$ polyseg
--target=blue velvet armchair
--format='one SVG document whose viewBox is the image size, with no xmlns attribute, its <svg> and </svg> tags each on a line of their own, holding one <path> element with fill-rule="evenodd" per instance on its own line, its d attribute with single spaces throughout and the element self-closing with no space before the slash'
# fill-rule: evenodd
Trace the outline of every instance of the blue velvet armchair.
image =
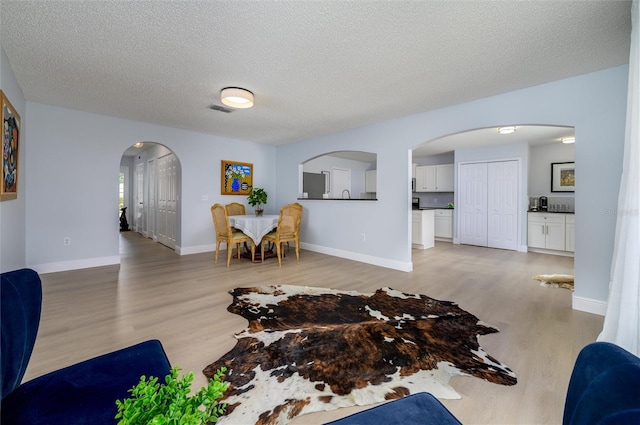
<svg viewBox="0 0 640 425">
<path fill-rule="evenodd" d="M 115 401 L 129 396 L 128 390 L 138 383 L 141 375 L 163 377 L 170 372 L 170 364 L 160 342 L 156 340 L 147 341 L 57 370 L 23 383 L 22 382 L 36 339 L 41 314 L 42 294 L 41 279 L 35 271 L 28 269 L 2 273 L 0 287 L 1 308 L 0 313 L 1 336 L 0 349 L 1 396 L 0 423 L 8 425 L 20 424 L 39 425 L 49 425 L 114 424 L 117 411 Z"/>
</svg>

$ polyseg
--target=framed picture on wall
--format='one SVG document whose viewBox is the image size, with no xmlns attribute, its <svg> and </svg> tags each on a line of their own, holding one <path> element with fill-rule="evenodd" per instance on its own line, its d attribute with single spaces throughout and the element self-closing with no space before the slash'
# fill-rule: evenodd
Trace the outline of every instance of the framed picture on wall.
<svg viewBox="0 0 640 425">
<path fill-rule="evenodd" d="M 563 162 L 561 163 L 551 163 L 551 192 L 575 192 L 575 162 Z"/>
<path fill-rule="evenodd" d="M 0 201 L 11 200 L 17 198 L 18 190 L 19 164 L 18 160 L 20 135 L 20 117 L 9 101 L 2 90 L 0 90 L 1 105 L 0 120 L 2 123 L 2 162 L 0 186 Z"/>
<path fill-rule="evenodd" d="M 234 161 L 222 160 L 221 163 L 221 194 L 226 195 L 248 195 L 252 185 L 253 171 L 253 167 L 251 163 L 247 163 Z"/>
</svg>

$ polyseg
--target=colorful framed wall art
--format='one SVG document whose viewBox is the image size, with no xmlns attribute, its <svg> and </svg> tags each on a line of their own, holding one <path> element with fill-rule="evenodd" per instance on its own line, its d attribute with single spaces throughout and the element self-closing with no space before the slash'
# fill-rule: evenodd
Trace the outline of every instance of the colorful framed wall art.
<svg viewBox="0 0 640 425">
<path fill-rule="evenodd" d="M 247 163 L 234 161 L 222 160 L 221 163 L 221 195 L 242 195 L 247 196 L 251 190 L 253 178 L 253 166 L 251 163 Z"/>
<path fill-rule="evenodd" d="M 2 139 L 2 167 L 0 185 L 0 201 L 16 199 L 18 194 L 19 160 L 19 146 L 21 129 L 20 128 L 20 117 L 2 90 L 0 90 L 1 105 Z"/>
</svg>

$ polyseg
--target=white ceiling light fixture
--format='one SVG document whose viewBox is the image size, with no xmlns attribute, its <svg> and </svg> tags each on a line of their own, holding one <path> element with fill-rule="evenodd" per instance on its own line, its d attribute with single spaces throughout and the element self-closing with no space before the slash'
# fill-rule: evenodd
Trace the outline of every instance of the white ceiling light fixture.
<svg viewBox="0 0 640 425">
<path fill-rule="evenodd" d="M 566 144 L 570 144 L 575 143 L 575 137 L 571 136 L 573 137 L 565 137 L 561 139 L 562 143 Z"/>
<path fill-rule="evenodd" d="M 502 127 L 498 128 L 499 135 L 500 134 L 510 134 L 515 132 L 516 131 L 516 127 L 514 126 L 509 126 L 505 127 Z"/>
<path fill-rule="evenodd" d="M 224 105 L 235 108 L 251 108 L 254 104 L 254 98 L 253 93 L 247 90 L 241 88 L 235 87 L 228 87 L 221 90 L 221 101 Z"/>
</svg>

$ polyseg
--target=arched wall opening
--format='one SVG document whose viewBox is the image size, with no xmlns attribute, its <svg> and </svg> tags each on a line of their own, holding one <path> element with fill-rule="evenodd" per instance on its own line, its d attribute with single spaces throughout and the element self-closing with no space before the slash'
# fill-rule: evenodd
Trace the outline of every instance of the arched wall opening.
<svg viewBox="0 0 640 425">
<path fill-rule="evenodd" d="M 134 144 L 123 153 L 120 163 L 120 184 L 119 188 L 121 205 L 126 207 L 126 219 L 129 229 L 175 250 L 180 245 L 181 233 L 180 223 L 181 211 L 181 188 L 182 172 L 179 159 L 171 149 L 159 143 L 145 141 Z"/>
<path fill-rule="evenodd" d="M 536 246 L 528 236 L 528 213 L 534 211 L 542 212 L 542 199 L 545 206 L 544 213 L 575 213 L 575 153 L 574 144 L 563 143 L 564 138 L 573 137 L 575 142 L 575 130 L 571 125 L 509 125 L 514 130 L 502 135 L 499 130 L 503 127 L 479 128 L 436 138 L 412 149 L 412 176 L 415 180 L 411 204 L 424 208 L 452 208 L 455 204 L 450 240 L 455 243 L 466 243 L 462 227 L 463 205 L 459 203 L 464 182 L 460 181 L 463 167 L 483 163 L 496 165 L 516 162 L 518 185 L 512 192 L 516 203 L 515 208 L 517 224 L 513 226 L 514 237 L 518 240 L 510 244 L 510 248 L 525 252 L 539 249 L 559 255 L 573 256 L 574 248 L 573 237 L 567 239 L 564 234 L 552 248 Z M 431 189 L 423 181 L 426 170 L 447 165 L 452 166 L 452 178 L 454 183 L 449 191 Z M 563 187 L 558 186 L 558 175 L 554 173 L 554 167 L 560 165 L 569 170 L 574 180 L 572 185 Z M 569 220 L 573 227 L 573 217 Z"/>
</svg>

